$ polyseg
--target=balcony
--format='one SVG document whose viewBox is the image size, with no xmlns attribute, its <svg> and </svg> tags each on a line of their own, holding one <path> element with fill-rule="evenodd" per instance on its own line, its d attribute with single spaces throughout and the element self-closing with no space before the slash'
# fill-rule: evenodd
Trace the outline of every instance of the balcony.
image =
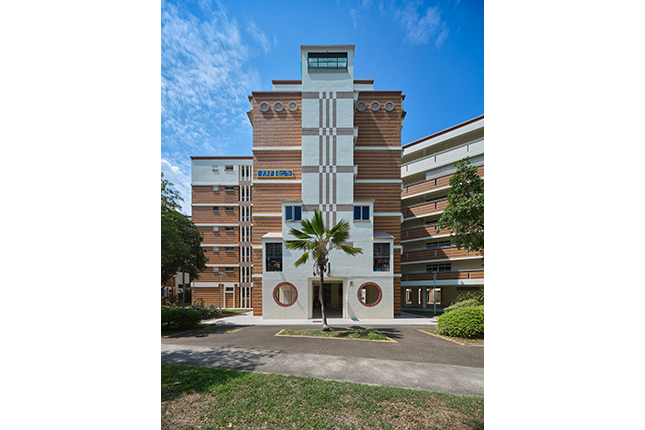
<svg viewBox="0 0 645 430">
<path fill-rule="evenodd" d="M 470 253 L 464 249 L 460 250 L 453 246 L 452 247 L 433 249 L 428 249 L 403 252 L 401 264 L 404 265 L 430 261 L 441 260 L 460 259 L 477 257 L 481 257 L 481 253 L 475 252 Z"/>
<path fill-rule="evenodd" d="M 437 230 L 435 225 L 428 225 L 424 226 L 421 226 L 404 230 L 401 231 L 401 241 L 404 242 L 413 240 L 428 239 L 440 236 L 445 236 L 450 234 L 450 231 L 446 229 L 441 229 Z"/>
<path fill-rule="evenodd" d="M 484 279 L 484 269 L 477 269 L 475 270 L 449 271 L 444 272 L 423 272 L 403 273 L 401 280 L 402 282 L 415 281 L 434 281 L 434 274 L 436 273 L 437 277 L 437 281 L 454 280 L 480 279 Z"/>
<path fill-rule="evenodd" d="M 417 218 L 436 213 L 442 212 L 447 206 L 448 201 L 445 197 L 444 199 L 438 200 L 433 201 L 412 206 L 402 209 L 404 221 L 415 218 Z"/>
</svg>

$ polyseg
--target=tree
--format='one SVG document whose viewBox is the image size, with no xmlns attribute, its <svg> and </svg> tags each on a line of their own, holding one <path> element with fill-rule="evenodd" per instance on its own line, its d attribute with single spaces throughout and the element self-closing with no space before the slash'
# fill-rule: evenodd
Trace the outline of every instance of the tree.
<svg viewBox="0 0 645 430">
<path fill-rule="evenodd" d="M 327 230 L 324 224 L 321 213 L 314 209 L 314 215 L 312 220 L 305 219 L 301 221 L 302 229 L 290 228 L 290 234 L 298 238 L 297 240 L 288 240 L 284 243 L 288 249 L 306 251 L 294 264 L 297 268 L 308 261 L 310 254 L 314 262 L 314 271 L 318 273 L 320 277 L 320 284 L 318 298 L 321 306 L 322 318 L 323 322 L 322 331 L 328 331 L 329 327 L 327 323 L 323 296 L 324 280 L 324 273 L 328 270 L 329 254 L 334 249 L 340 249 L 350 255 L 362 254 L 362 249 L 343 244 L 349 239 L 349 223 L 344 220 L 339 221 L 331 230 Z"/>
<path fill-rule="evenodd" d="M 450 189 L 448 193 L 448 203 L 438 223 L 438 227 L 449 229 L 452 235 L 452 242 L 459 249 L 465 249 L 469 252 L 479 252 L 484 255 L 484 180 L 477 173 L 477 167 L 471 165 L 469 156 L 454 164 L 457 170 L 450 180 Z"/>
<path fill-rule="evenodd" d="M 162 285 L 178 272 L 189 272 L 191 280 L 198 279 L 200 272 L 206 268 L 205 264 L 207 260 L 201 245 L 204 236 L 187 216 L 177 211 L 181 209 L 179 202 L 184 200 L 173 187 L 172 183 L 165 179 L 162 171 L 161 176 L 161 281 Z"/>
</svg>

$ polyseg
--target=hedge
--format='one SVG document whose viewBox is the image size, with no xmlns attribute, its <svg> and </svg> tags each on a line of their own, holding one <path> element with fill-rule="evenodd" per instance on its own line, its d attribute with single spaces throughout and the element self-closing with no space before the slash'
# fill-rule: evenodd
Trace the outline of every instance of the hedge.
<svg viewBox="0 0 645 430">
<path fill-rule="evenodd" d="M 162 309 L 161 314 L 161 327 L 165 329 L 186 328 L 191 328 L 197 325 L 202 320 L 202 313 L 193 309 Z"/>
<path fill-rule="evenodd" d="M 477 299 L 473 298 L 462 301 L 457 302 L 448 307 L 444 308 L 444 313 L 446 313 L 461 309 L 468 307 L 472 307 L 481 305 Z"/>
<path fill-rule="evenodd" d="M 446 336 L 466 338 L 484 338 L 484 306 L 476 306 L 474 307 L 468 307 L 443 314 L 439 317 L 437 325 L 437 333 Z"/>
</svg>

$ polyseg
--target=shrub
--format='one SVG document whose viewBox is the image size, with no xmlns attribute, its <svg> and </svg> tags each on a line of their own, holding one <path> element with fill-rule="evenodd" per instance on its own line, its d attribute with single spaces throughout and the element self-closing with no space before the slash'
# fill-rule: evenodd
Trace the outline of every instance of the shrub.
<svg viewBox="0 0 645 430">
<path fill-rule="evenodd" d="M 473 298 L 472 299 L 468 299 L 463 301 L 460 301 L 444 309 L 444 313 L 446 313 L 468 307 L 472 307 L 481 305 L 478 301 L 477 299 Z"/>
<path fill-rule="evenodd" d="M 468 300 L 473 299 L 477 300 L 480 305 L 484 305 L 484 290 L 482 289 L 478 291 L 473 291 L 460 293 L 457 297 L 450 302 L 450 306 L 460 302 Z"/>
<path fill-rule="evenodd" d="M 163 309 L 161 312 L 161 327 L 165 329 L 191 328 L 197 325 L 202 320 L 202 314 L 194 309 Z"/>
<path fill-rule="evenodd" d="M 484 306 L 476 306 L 474 307 L 467 307 L 444 314 L 439 317 L 437 325 L 437 333 L 442 335 L 455 337 L 470 338 L 484 338 Z"/>
<path fill-rule="evenodd" d="M 219 315 L 219 309 L 214 305 L 212 304 L 208 306 L 192 306 L 192 310 L 193 309 L 197 311 L 202 315 L 202 319 L 210 319 L 215 317 L 215 316 Z"/>
</svg>

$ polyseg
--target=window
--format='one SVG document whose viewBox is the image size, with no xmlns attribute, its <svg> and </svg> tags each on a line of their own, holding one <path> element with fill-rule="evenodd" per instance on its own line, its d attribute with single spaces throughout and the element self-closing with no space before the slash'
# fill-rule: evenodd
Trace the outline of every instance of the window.
<svg viewBox="0 0 645 430">
<path fill-rule="evenodd" d="M 216 206 L 214 206 L 213 209 L 213 211 L 218 211 L 218 207 Z"/>
<path fill-rule="evenodd" d="M 226 186 L 225 189 L 225 191 L 234 191 L 234 187 L 230 186 Z"/>
<path fill-rule="evenodd" d="M 370 207 L 368 206 L 354 206 L 354 221 L 369 221 L 370 217 Z"/>
<path fill-rule="evenodd" d="M 452 246 L 451 241 L 442 241 L 438 242 L 426 243 L 426 249 L 434 249 L 451 247 Z"/>
<path fill-rule="evenodd" d="M 233 267 L 226 267 L 225 271 L 228 272 L 234 272 L 235 268 Z"/>
<path fill-rule="evenodd" d="M 234 247 L 226 247 L 226 252 L 234 252 Z"/>
<path fill-rule="evenodd" d="M 412 305 L 412 290 L 410 289 L 406 289 L 405 292 L 405 304 L 408 305 Z"/>
<path fill-rule="evenodd" d="M 282 271 L 282 243 L 280 242 L 278 243 L 266 243 L 266 271 Z"/>
<path fill-rule="evenodd" d="M 234 231 L 234 227 L 225 227 L 225 231 L 230 232 Z"/>
<path fill-rule="evenodd" d="M 225 210 L 229 212 L 233 211 L 236 209 L 233 207 L 226 207 L 226 208 Z"/>
<path fill-rule="evenodd" d="M 374 243 L 373 248 L 374 255 L 373 256 L 373 271 L 389 271 L 390 263 L 390 243 Z"/>
<path fill-rule="evenodd" d="M 235 287 L 233 286 L 226 285 L 225 288 L 225 292 L 228 293 L 233 293 Z"/>
<path fill-rule="evenodd" d="M 342 52 L 333 53 L 325 52 L 326 53 L 319 52 L 310 52 L 308 55 L 308 71 L 347 71 L 347 52 Z"/>
<path fill-rule="evenodd" d="M 301 206 L 285 206 L 285 221 L 301 221 L 302 219 L 302 210 Z"/>
<path fill-rule="evenodd" d="M 234 167 L 231 165 L 226 165 L 225 167 L 225 171 L 230 171 L 230 172 L 234 171 Z"/>
<path fill-rule="evenodd" d="M 449 263 L 445 263 L 443 264 L 435 264 L 427 265 L 426 268 L 426 272 L 442 272 L 451 271 L 451 264 Z"/>
<path fill-rule="evenodd" d="M 382 291 L 380 287 L 376 284 L 372 282 L 365 282 L 358 290 L 358 298 L 360 303 L 368 307 L 375 306 L 381 301 L 382 297 Z"/>
<path fill-rule="evenodd" d="M 286 307 L 293 305 L 296 301 L 298 295 L 296 287 L 292 284 L 288 282 L 282 282 L 275 287 L 273 292 L 273 296 L 274 300 L 277 304 L 281 306 Z"/>
</svg>

